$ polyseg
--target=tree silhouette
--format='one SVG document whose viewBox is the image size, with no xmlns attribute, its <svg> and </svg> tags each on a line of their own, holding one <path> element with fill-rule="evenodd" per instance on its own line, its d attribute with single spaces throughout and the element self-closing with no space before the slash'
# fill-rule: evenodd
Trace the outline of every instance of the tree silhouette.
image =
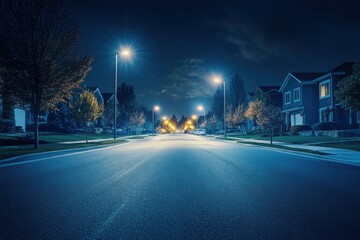
<svg viewBox="0 0 360 240">
<path fill-rule="evenodd" d="M 70 98 L 73 89 L 79 86 L 91 69 L 92 59 L 84 55 L 79 49 L 79 32 L 62 1 L 58 0 L 5 0 L 1 2 L 0 11 L 0 76 L 12 90 L 14 97 L 19 105 L 26 106 L 30 105 L 32 111 L 34 122 L 34 148 L 39 148 L 38 125 L 38 116 L 41 110 L 56 108 L 56 104 Z"/>
</svg>

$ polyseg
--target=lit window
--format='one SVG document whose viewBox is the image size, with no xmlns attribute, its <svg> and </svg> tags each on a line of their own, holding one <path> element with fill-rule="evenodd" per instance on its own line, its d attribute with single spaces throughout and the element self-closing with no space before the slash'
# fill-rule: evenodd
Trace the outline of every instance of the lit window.
<svg viewBox="0 0 360 240">
<path fill-rule="evenodd" d="M 329 97 L 330 95 L 330 82 L 328 81 L 325 82 L 320 84 L 320 98 L 322 98 Z"/>
<path fill-rule="evenodd" d="M 285 104 L 290 104 L 291 100 L 291 92 L 289 91 L 290 92 L 286 92 L 285 95 Z"/>
<path fill-rule="evenodd" d="M 296 88 L 295 90 L 294 88 L 294 102 L 296 102 L 300 101 L 300 88 Z"/>
</svg>

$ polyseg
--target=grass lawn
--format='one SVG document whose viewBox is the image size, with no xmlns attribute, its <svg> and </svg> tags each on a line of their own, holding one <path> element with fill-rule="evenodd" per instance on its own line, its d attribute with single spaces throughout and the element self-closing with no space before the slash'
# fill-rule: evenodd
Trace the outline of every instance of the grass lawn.
<svg viewBox="0 0 360 240">
<path fill-rule="evenodd" d="M 305 144 L 316 143 L 327 142 L 346 141 L 350 141 L 354 140 L 354 138 L 348 137 L 337 137 L 339 138 L 331 137 L 327 137 L 323 136 L 319 137 L 313 136 L 275 136 L 274 138 L 273 136 L 273 141 L 283 142 L 297 144 Z M 229 137 L 234 137 L 238 138 L 251 139 L 266 140 L 270 140 L 270 137 L 262 137 L 259 135 L 235 135 L 237 134 L 230 135 L 229 133 Z"/>
<path fill-rule="evenodd" d="M 322 155 L 330 155 L 330 154 L 317 151 L 316 151 L 305 149 L 294 148 L 280 145 L 278 145 L 272 144 L 274 145 L 263 143 L 250 142 L 244 141 L 238 141 L 238 143 L 244 144 L 248 144 L 262 146 L 275 148 L 279 149 L 295 151 L 299 152 L 303 152 L 308 153 Z"/>
<path fill-rule="evenodd" d="M 51 132 L 41 132 L 39 133 L 40 139 L 40 143 L 53 143 L 70 141 L 74 141 L 85 140 L 85 134 L 83 133 L 67 134 Z M 27 135 L 31 137 L 25 137 L 25 135 L 21 135 L 11 134 L 13 135 L 0 134 L 0 146 L 7 146 L 33 144 L 32 135 Z M 92 133 L 88 134 L 88 140 L 99 139 L 104 139 L 113 138 L 113 135 L 109 134 L 96 134 Z"/>
<path fill-rule="evenodd" d="M 58 143 L 41 146 L 37 149 L 34 149 L 30 147 L 24 148 L 2 148 L 0 151 L 0 160 L 16 156 L 24 155 L 27 154 L 45 152 L 59 150 L 64 150 L 68 149 L 81 148 L 99 146 L 107 145 L 112 144 L 118 144 L 128 142 L 125 140 L 106 140 L 108 141 L 96 142 L 87 143 L 71 144 L 56 144 Z"/>
<path fill-rule="evenodd" d="M 338 148 L 351 150 L 360 151 L 360 141 L 349 141 L 345 142 L 331 143 L 315 144 L 314 146 L 330 147 L 334 148 Z"/>
</svg>

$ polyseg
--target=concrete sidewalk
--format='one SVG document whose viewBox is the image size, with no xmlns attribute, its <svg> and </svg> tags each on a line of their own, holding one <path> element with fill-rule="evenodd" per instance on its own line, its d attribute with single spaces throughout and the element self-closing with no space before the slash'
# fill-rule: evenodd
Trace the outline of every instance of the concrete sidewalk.
<svg viewBox="0 0 360 240">
<path fill-rule="evenodd" d="M 279 145 L 287 147 L 300 149 L 316 151 L 326 153 L 330 155 L 325 155 L 320 158 L 330 159 L 328 160 L 333 161 L 345 163 L 353 165 L 360 166 L 360 152 L 352 150 L 336 148 L 325 147 L 309 145 L 295 144 L 290 143 L 273 141 L 274 146 L 275 145 Z M 247 139 L 241 138 L 229 137 L 227 138 L 236 140 L 241 143 L 241 141 L 259 143 L 270 144 L 270 140 L 265 140 Z"/>
<path fill-rule="evenodd" d="M 16 145 L 4 146 L 0 146 L 0 149 L 22 149 L 31 148 L 35 145 L 31 144 L 25 144 L 23 145 Z M 70 141 L 60 142 L 46 143 L 42 143 L 41 146 L 47 146 L 55 144 L 77 144 L 86 143 L 86 140 L 78 140 L 76 141 Z M 117 140 L 126 139 L 133 140 L 130 138 L 139 137 L 148 137 L 149 135 L 131 135 L 127 136 L 121 136 L 117 137 Z M 88 140 L 89 143 L 100 142 L 114 140 L 113 138 L 104 138 L 102 139 L 94 139 Z"/>
</svg>

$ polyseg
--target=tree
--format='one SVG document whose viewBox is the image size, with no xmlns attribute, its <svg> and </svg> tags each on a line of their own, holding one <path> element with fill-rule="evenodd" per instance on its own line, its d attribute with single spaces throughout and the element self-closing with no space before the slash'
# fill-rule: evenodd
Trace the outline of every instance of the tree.
<svg viewBox="0 0 360 240">
<path fill-rule="evenodd" d="M 136 103 L 136 98 L 135 94 L 134 87 L 130 85 L 125 85 L 127 84 L 123 83 L 118 87 L 117 92 L 117 99 L 119 103 L 120 107 L 120 109 L 128 113 L 135 111 Z"/>
<path fill-rule="evenodd" d="M 143 124 L 144 126 L 145 120 L 145 116 L 143 112 L 139 111 L 136 111 L 132 113 L 131 112 L 129 120 L 130 124 L 136 127 L 136 136 L 138 133 L 138 128 L 142 126 Z"/>
<path fill-rule="evenodd" d="M 51 130 L 53 130 L 64 133 L 74 133 L 76 130 L 76 126 L 75 122 L 71 120 L 70 113 L 70 109 L 68 104 L 64 103 L 59 103 L 56 110 L 50 112 L 48 118 L 48 125 L 50 126 Z"/>
<path fill-rule="evenodd" d="M 175 114 L 174 113 L 170 120 L 173 124 L 173 125 L 177 126 L 178 120 L 177 122 L 177 118 Z"/>
<path fill-rule="evenodd" d="M 224 102 L 223 88 L 221 87 L 219 87 L 216 91 L 213 97 L 212 111 L 213 113 L 217 118 L 218 119 L 222 119 L 223 113 L 223 100 Z"/>
<path fill-rule="evenodd" d="M 233 125 L 233 108 L 231 104 L 229 105 L 227 105 L 226 116 L 226 123 L 227 127 L 232 127 Z"/>
<path fill-rule="evenodd" d="M 242 123 L 246 120 L 245 113 L 245 109 L 243 104 L 239 105 L 238 105 L 234 111 L 232 119 L 232 124 L 235 126 L 239 127 L 241 123 Z"/>
<path fill-rule="evenodd" d="M 79 125 L 83 125 L 85 124 L 86 129 L 85 133 L 86 137 L 86 143 L 88 143 L 88 139 L 87 135 L 88 131 L 88 127 L 89 123 L 94 121 L 98 119 L 102 114 L 104 110 L 104 106 L 98 104 L 96 97 L 91 91 L 86 91 L 80 94 L 80 100 L 75 102 L 74 104 L 70 106 L 71 110 L 71 118 L 75 120 Z"/>
<path fill-rule="evenodd" d="M 0 10 L 0 75 L 6 83 L 11 89 L 18 104 L 24 106 L 30 106 L 33 115 L 34 123 L 34 148 L 39 148 L 38 125 L 38 116 L 41 110 L 56 108 L 56 104 L 70 98 L 73 89 L 79 86 L 91 69 L 92 58 L 86 56 L 79 50 L 79 32 L 76 25 L 70 16 L 68 11 L 64 5 L 63 1 L 57 0 L 5 0 L 1 3 Z"/>
<path fill-rule="evenodd" d="M 266 104 L 266 102 L 262 100 L 258 99 L 253 100 L 255 101 L 250 102 L 247 110 L 245 114 L 247 118 L 255 119 L 258 124 L 262 130 L 268 131 L 270 134 L 270 141 L 272 145 L 272 139 L 274 131 L 274 129 L 280 125 L 282 119 L 281 118 L 281 109 L 270 104 Z"/>
<path fill-rule="evenodd" d="M 244 83 L 241 77 L 238 73 L 235 73 L 232 78 L 229 85 L 229 101 L 231 105 L 235 107 L 238 106 L 239 106 L 245 102 L 246 98 L 246 92 L 244 87 Z"/>
<path fill-rule="evenodd" d="M 360 112 L 360 64 L 358 63 L 353 65 L 352 70 L 353 68 L 353 72 L 349 75 L 345 77 L 338 82 L 338 88 L 335 92 L 335 96 L 337 101 L 339 101 L 345 108 L 356 112 Z"/>
</svg>

